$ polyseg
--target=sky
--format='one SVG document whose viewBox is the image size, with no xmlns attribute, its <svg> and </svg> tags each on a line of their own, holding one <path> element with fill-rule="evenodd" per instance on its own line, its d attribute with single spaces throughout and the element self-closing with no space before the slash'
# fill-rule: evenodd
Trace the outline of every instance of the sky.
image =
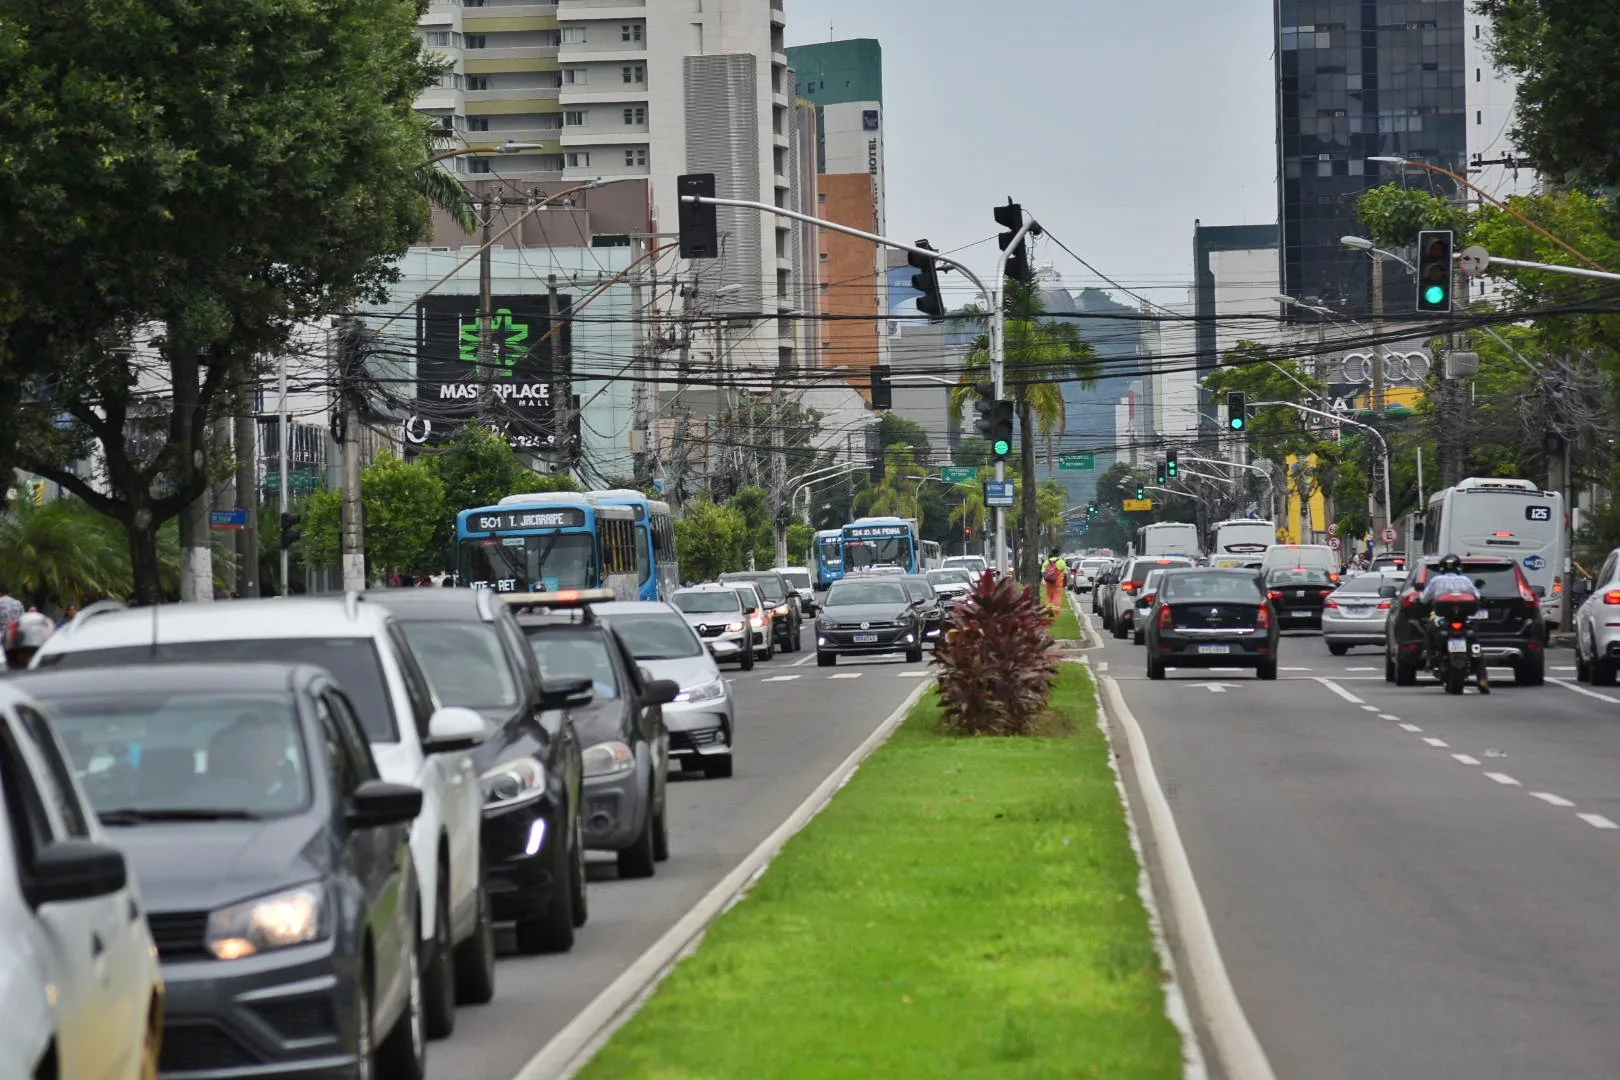
<svg viewBox="0 0 1620 1080">
<path fill-rule="evenodd" d="M 1271 2 L 1260 0 L 786 0 L 789 45 L 863 37 L 878 38 L 883 50 L 887 225 L 890 236 L 906 241 L 927 238 L 944 251 L 971 245 L 969 263 L 985 277 L 994 270 L 993 207 L 1013 196 L 1057 238 L 1102 273 L 1160 303 L 1184 301 L 1191 278 L 1193 221 L 1214 225 L 1270 223 L 1277 218 Z M 1105 284 L 1049 241 L 1041 240 L 1032 255 L 1035 265 L 1051 263 L 1069 289 Z M 969 301 L 967 283 L 947 275 L 942 281 L 948 306 Z"/>
</svg>

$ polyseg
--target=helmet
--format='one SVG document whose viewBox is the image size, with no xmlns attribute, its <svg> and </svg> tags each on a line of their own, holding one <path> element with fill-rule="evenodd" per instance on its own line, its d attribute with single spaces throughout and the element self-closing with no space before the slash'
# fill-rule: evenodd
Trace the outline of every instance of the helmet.
<svg viewBox="0 0 1620 1080">
<path fill-rule="evenodd" d="M 1447 554 L 1442 559 L 1439 564 L 1441 571 L 1448 573 L 1460 573 L 1462 568 L 1460 557 L 1454 554 Z"/>
<path fill-rule="evenodd" d="M 8 628 L 5 645 L 9 649 L 23 648 L 36 649 L 42 646 L 50 637 L 54 631 L 54 624 L 47 616 L 38 612 L 26 612 Z"/>
</svg>

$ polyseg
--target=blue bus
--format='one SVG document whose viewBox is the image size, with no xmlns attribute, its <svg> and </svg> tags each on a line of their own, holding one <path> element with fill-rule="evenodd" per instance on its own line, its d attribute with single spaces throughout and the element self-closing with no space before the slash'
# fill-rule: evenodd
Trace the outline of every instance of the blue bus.
<svg viewBox="0 0 1620 1080">
<path fill-rule="evenodd" d="M 863 517 L 843 526 L 841 531 L 845 574 L 875 566 L 897 566 L 909 573 L 919 573 L 918 539 L 916 525 L 909 520 L 896 517 Z"/>
<path fill-rule="evenodd" d="M 843 535 L 840 529 L 816 531 L 813 538 L 813 553 L 816 577 L 816 589 L 825 591 L 831 584 L 844 576 L 843 547 Z"/>
<path fill-rule="evenodd" d="M 621 505 L 630 507 L 634 515 L 638 541 L 639 600 L 647 601 L 668 601 L 679 585 L 679 569 L 673 517 L 668 503 L 648 498 L 644 493 L 631 489 L 609 489 L 588 492 L 586 496 L 601 505 Z"/>
<path fill-rule="evenodd" d="M 641 595 L 634 511 L 628 506 L 599 504 L 583 494 L 558 492 L 512 495 L 492 506 L 462 510 L 456 518 L 456 563 L 461 584 L 511 593 L 608 588 L 621 600 L 635 600 Z"/>
</svg>

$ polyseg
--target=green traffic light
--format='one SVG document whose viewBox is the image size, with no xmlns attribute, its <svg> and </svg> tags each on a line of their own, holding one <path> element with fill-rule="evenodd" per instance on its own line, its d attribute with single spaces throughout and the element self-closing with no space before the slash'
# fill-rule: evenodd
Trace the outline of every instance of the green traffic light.
<svg viewBox="0 0 1620 1080">
<path fill-rule="evenodd" d="M 1440 285 L 1431 285 L 1426 288 L 1424 295 L 1426 304 L 1436 305 L 1444 303 L 1446 297 L 1446 293 L 1444 287 Z"/>
<path fill-rule="evenodd" d="M 992 449 L 995 456 L 1002 457 L 1006 456 L 1010 454 L 1010 443 L 1005 440 L 996 440 L 993 444 Z"/>
<path fill-rule="evenodd" d="M 1228 421 L 1232 430 L 1242 430 L 1245 426 L 1245 420 L 1241 417 L 1233 417 Z"/>
</svg>

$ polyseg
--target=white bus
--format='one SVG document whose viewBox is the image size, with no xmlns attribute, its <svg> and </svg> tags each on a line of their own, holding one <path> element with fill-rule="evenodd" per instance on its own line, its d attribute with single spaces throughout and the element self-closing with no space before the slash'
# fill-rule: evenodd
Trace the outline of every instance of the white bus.
<svg viewBox="0 0 1620 1080">
<path fill-rule="evenodd" d="M 1209 551 L 1211 566 L 1221 567 L 1238 565 L 1259 560 L 1270 546 L 1276 543 L 1276 530 L 1273 521 L 1254 519 L 1233 519 L 1217 523 L 1212 527 Z"/>
<path fill-rule="evenodd" d="M 1488 555 L 1511 557 L 1517 561 L 1530 585 L 1541 594 L 1543 613 L 1551 623 L 1557 619 L 1565 585 L 1568 562 L 1564 500 L 1559 492 L 1542 490 L 1532 481 L 1506 478 L 1467 478 L 1430 496 L 1423 547 L 1427 554 Z"/>
<path fill-rule="evenodd" d="M 1180 555 L 1191 560 L 1201 552 L 1197 526 L 1192 523 L 1155 523 L 1140 527 L 1136 533 L 1135 554 L 1139 556 Z"/>
</svg>

